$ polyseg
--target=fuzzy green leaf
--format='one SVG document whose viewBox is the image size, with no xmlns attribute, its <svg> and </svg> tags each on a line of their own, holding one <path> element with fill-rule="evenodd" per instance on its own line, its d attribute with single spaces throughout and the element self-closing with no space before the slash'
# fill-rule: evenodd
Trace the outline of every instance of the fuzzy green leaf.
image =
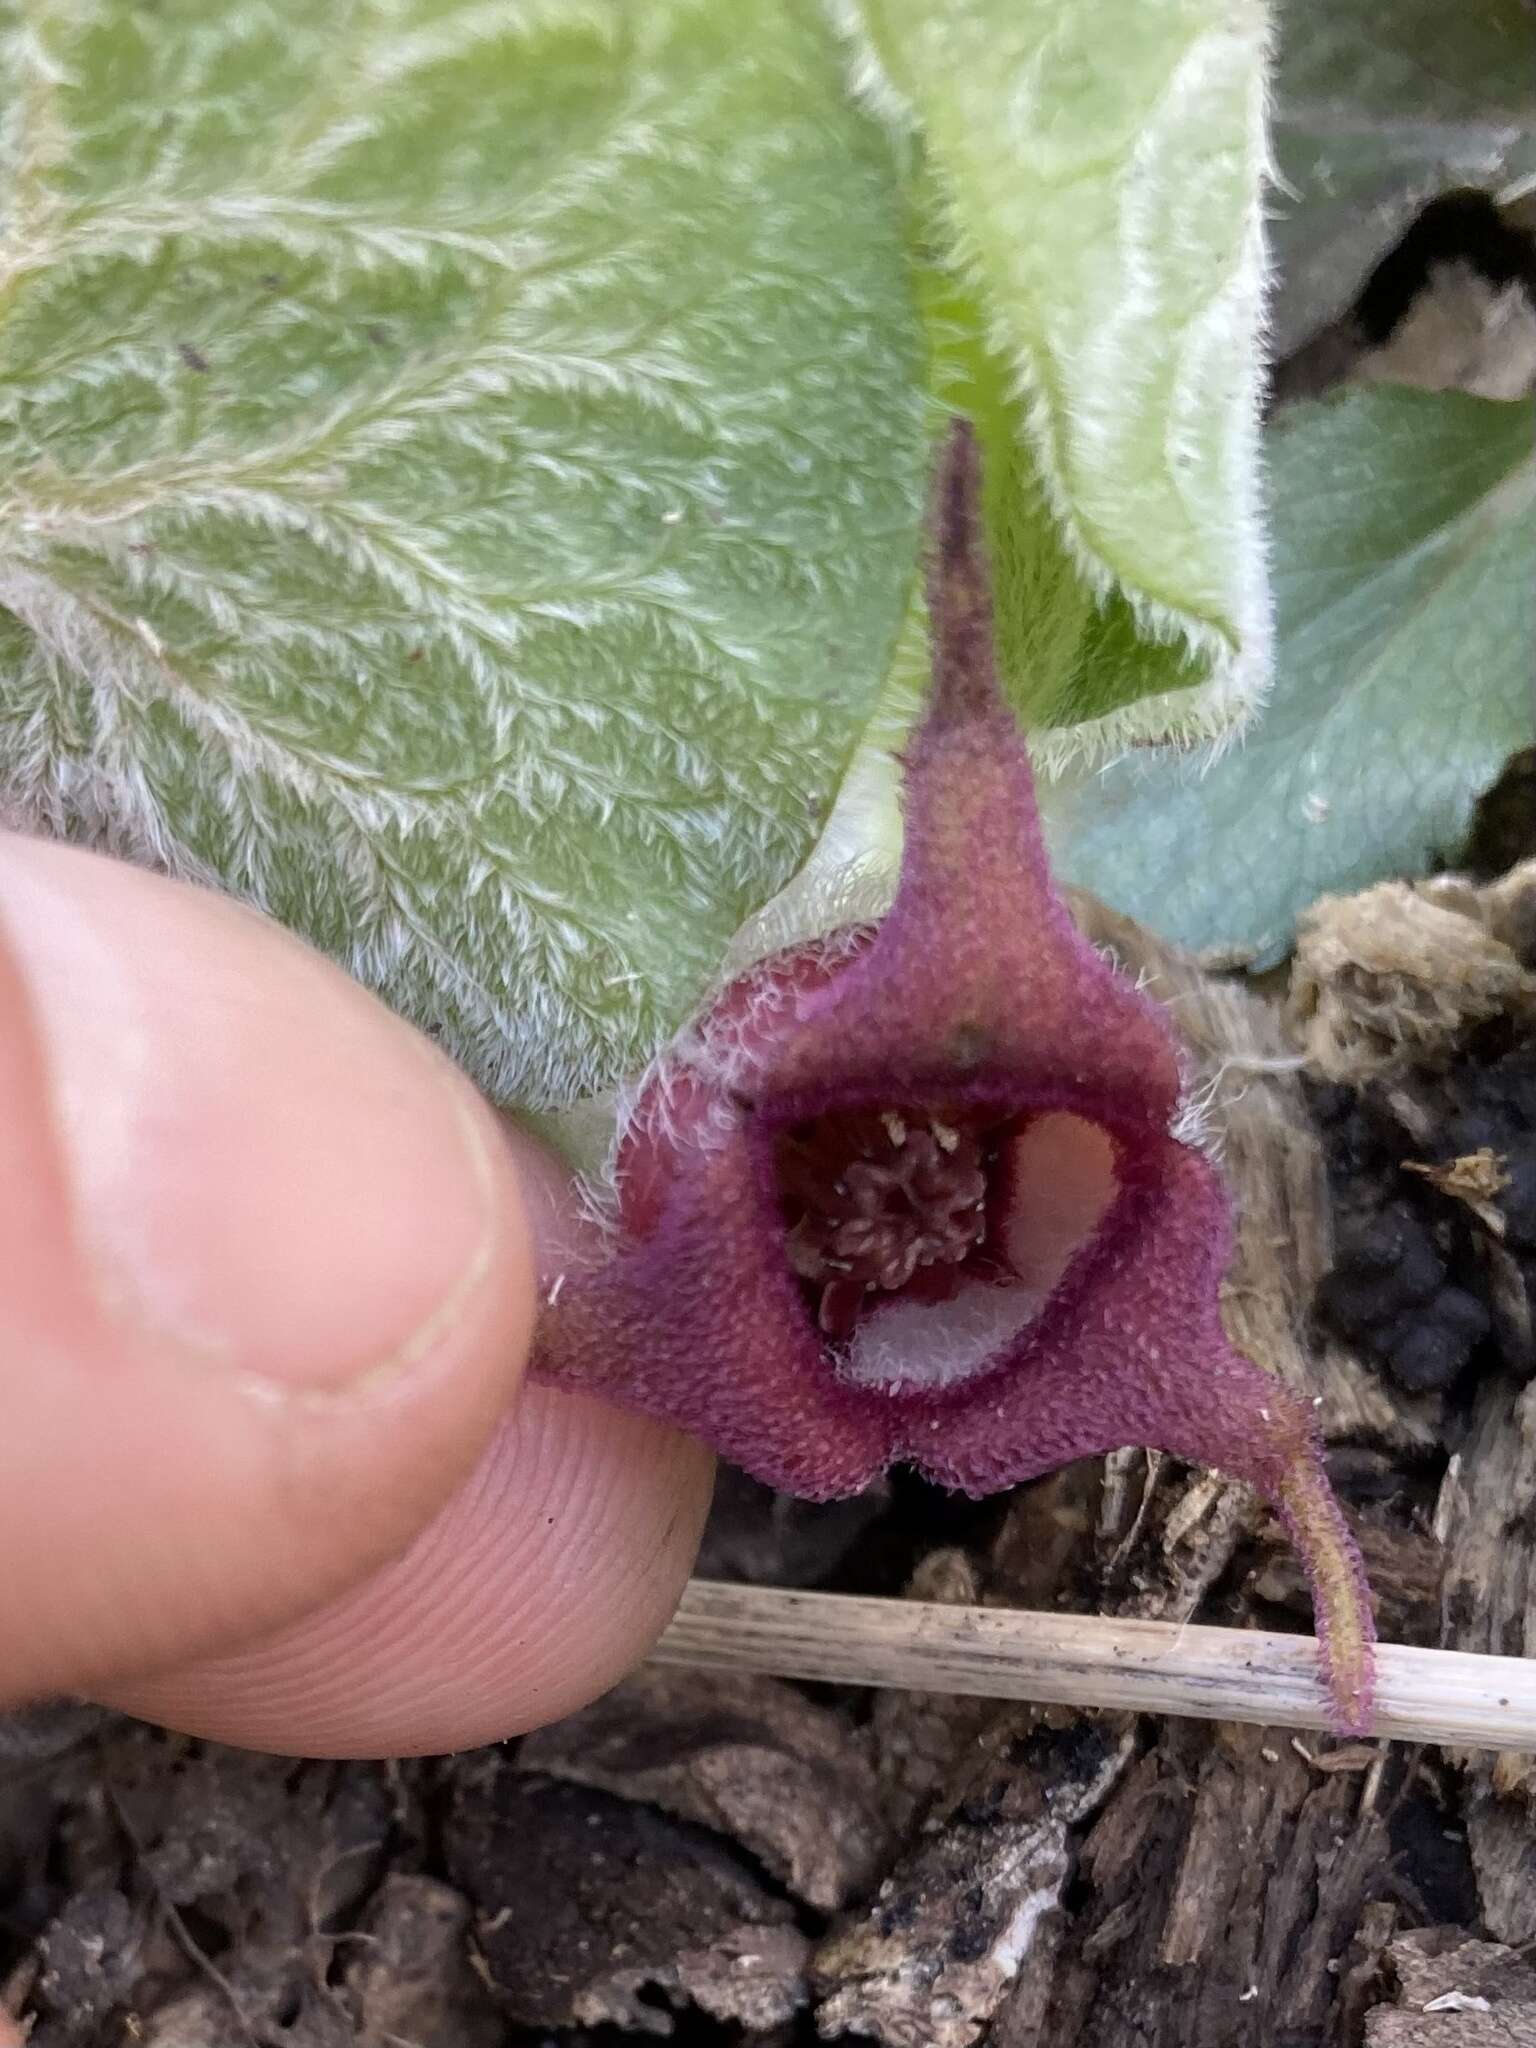
<svg viewBox="0 0 1536 2048">
<path fill-rule="evenodd" d="M 1425 203 L 1459 185 L 1494 186 L 1536 168 L 1536 16 L 1523 0 L 1477 0 L 1475 5 L 1447 5 L 1445 0 L 1282 0 L 1274 133 L 1279 183 L 1274 199 L 1272 233 L 1281 273 L 1273 320 L 1275 353 L 1285 355 L 1347 308 L 1374 266 Z"/>
<path fill-rule="evenodd" d="M 1273 431 L 1271 458 L 1278 663 L 1274 695 L 1258 730 L 1211 766 L 1166 752 L 1124 762 L 1051 798 L 1051 840 L 1062 872 L 1176 941 L 1269 963 L 1287 948 L 1295 915 L 1320 893 L 1355 890 L 1387 876 L 1425 872 L 1454 855 L 1466 833 L 1472 803 L 1514 749 L 1530 744 L 1536 618 L 1536 406 L 1382 388 L 1291 410 Z"/>
<path fill-rule="evenodd" d="M 986 440 L 988 523 L 998 587 L 1001 648 L 1010 691 L 1033 727 L 1082 727 L 1045 743 L 1048 757 L 1161 733 L 1192 737 L 1229 730 L 1262 694 L 1268 651 L 1256 490 L 1265 21 L 1255 0 L 843 0 L 838 4 L 870 101 L 916 135 L 932 196 L 928 303 L 940 391 L 977 417 Z"/>
<path fill-rule="evenodd" d="M 340 4 L 24 0 L 7 43 L 0 293 L 0 804 L 26 821 L 220 883 L 308 935 L 439 1035 L 498 1097 L 548 1106 L 603 1084 L 647 1058 L 716 966 L 731 932 L 792 870 L 812 839 L 889 663 L 916 560 L 922 486 L 919 342 L 889 138 L 847 95 L 843 52 L 811 0 L 650 0 L 346 0 Z"/>
</svg>

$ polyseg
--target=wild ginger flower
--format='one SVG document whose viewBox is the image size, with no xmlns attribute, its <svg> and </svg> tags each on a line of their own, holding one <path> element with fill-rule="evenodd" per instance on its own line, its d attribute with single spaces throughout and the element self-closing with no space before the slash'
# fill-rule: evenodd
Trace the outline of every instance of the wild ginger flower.
<svg viewBox="0 0 1536 2048">
<path fill-rule="evenodd" d="M 1045 864 L 1026 746 L 997 686 L 978 508 L 978 457 L 968 428 L 955 428 L 937 482 L 929 597 L 934 666 L 930 705 L 905 757 L 905 835 L 898 891 L 886 917 L 771 956 L 730 984 L 653 1069 L 618 1141 L 616 1243 L 606 1265 L 566 1276 L 541 1319 L 535 1371 L 691 1430 L 763 1482 L 817 1500 L 856 1492 L 895 1460 L 977 1496 L 1129 1444 L 1149 1446 L 1247 1478 L 1276 1506 L 1309 1572 L 1338 1724 L 1357 1731 L 1369 1722 L 1373 1635 L 1364 1572 L 1324 1473 L 1311 1413 L 1277 1380 L 1228 1346 L 1217 1291 L 1231 1245 L 1226 1195 L 1212 1162 L 1176 1134 L 1182 1091 L 1176 1044 L 1163 1012 L 1115 971 L 1075 929 Z"/>
</svg>

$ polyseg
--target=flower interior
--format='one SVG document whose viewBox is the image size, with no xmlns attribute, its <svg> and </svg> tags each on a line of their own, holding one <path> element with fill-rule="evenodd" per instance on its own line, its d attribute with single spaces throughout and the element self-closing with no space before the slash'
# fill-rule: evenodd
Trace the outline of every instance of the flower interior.
<svg viewBox="0 0 1536 2048">
<path fill-rule="evenodd" d="M 827 1112 L 791 1123 L 773 1141 L 773 1167 L 789 1262 L 839 1377 L 894 1393 L 960 1386 L 979 1376 L 1032 1323 L 1074 1259 L 1093 1244 L 1118 1190 L 1116 1145 L 1107 1130 L 1082 1115 L 1056 1108 L 1009 1114 L 954 1098 Z"/>
</svg>

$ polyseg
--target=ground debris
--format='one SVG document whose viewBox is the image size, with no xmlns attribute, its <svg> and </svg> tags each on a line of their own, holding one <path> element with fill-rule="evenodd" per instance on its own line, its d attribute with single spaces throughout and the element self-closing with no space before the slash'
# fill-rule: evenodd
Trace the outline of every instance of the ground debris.
<svg viewBox="0 0 1536 2048">
<path fill-rule="evenodd" d="M 1536 747 L 1521 750 L 1509 758 L 1493 784 L 1481 794 L 1475 806 L 1473 820 L 1459 862 L 1476 881 L 1491 882 L 1536 856 Z M 1529 967 L 1533 964 L 1531 942 L 1536 933 L 1528 913 L 1499 933 Z M 1521 888 L 1519 895 L 1528 898 L 1529 892 Z"/>
<path fill-rule="evenodd" d="M 1393 2002 L 1378 2005 L 1366 2016 L 1365 2048 L 1536 2048 L 1536 1972 L 1527 1961 L 1504 1945 L 1469 1938 L 1459 1926 L 1416 1930 L 1392 1942 L 1386 1954 L 1395 1981 Z"/>
<path fill-rule="evenodd" d="M 1449 1646 L 1501 1655 L 1536 1655 L 1536 1380 L 1522 1387 L 1501 1375 L 1479 1385 L 1465 1442 L 1446 1473 L 1436 1518 L 1447 1547 L 1442 1640 Z M 1462 1755 L 1467 1826 L 1485 1925 L 1500 1940 L 1517 1944 L 1536 1940 L 1536 1753 L 1476 1753 Z"/>
<path fill-rule="evenodd" d="M 475 1950 L 486 1981 L 510 2019 L 528 2027 L 619 2025 L 647 2034 L 671 2034 L 675 2009 L 689 2004 L 758 2032 L 784 2023 L 805 2002 L 808 1943 L 788 1902 L 772 1894 L 746 1863 L 704 1830 L 594 1789 L 551 1781 L 517 1769 L 512 1760 L 486 1753 L 460 1774 L 445 1841 L 451 1875 L 473 1904 Z"/>
<path fill-rule="evenodd" d="M 1318 1098 L 1331 1157 L 1337 1236 L 1335 1266 L 1318 1293 L 1319 1314 L 1404 1387 L 1445 1390 L 1437 1432 L 1449 1458 L 1420 1523 L 1444 1553 L 1437 1641 L 1452 1648 L 1519 1657 L 1536 1653 L 1536 1274 L 1536 1067 L 1529 998 L 1536 905 L 1536 862 L 1526 861 L 1481 888 L 1451 876 L 1421 885 L 1386 885 L 1318 911 L 1352 937 L 1353 961 L 1333 960 L 1331 986 L 1313 986 L 1318 962 L 1296 968 L 1312 1016 L 1354 1019 L 1332 1035 L 1334 1068 L 1351 1082 Z M 1536 1754 L 1461 1754 L 1460 1806 L 1483 1927 L 1508 1944 L 1536 1939 Z M 1381 2040 L 1441 2039 L 1393 2020 Z M 1413 989 L 1391 1029 L 1376 1030 L 1403 985 Z M 1376 980 L 1358 971 L 1369 954 Z"/>
<path fill-rule="evenodd" d="M 399 2048 L 399 2043 L 451 2043 L 453 2048 L 501 2048 L 506 2028 L 484 1983 L 471 1964 L 467 1937 L 471 1919 L 470 1903 L 450 1885 L 429 1876 L 395 1873 L 386 1878 L 357 1927 L 344 1980 L 356 2021 L 358 2048 Z"/>
<path fill-rule="evenodd" d="M 1527 954 L 1515 945 L 1536 912 L 1536 863 L 1527 862 L 1485 888 L 1449 876 L 1430 883 L 1386 885 L 1318 906 L 1315 915 L 1352 934 L 1355 961 L 1298 956 L 1292 979 L 1291 1014 L 1303 1011 L 1302 1036 L 1328 1085 L 1314 1095 L 1330 1158 L 1336 1225 L 1335 1260 L 1317 1298 L 1323 1321 L 1341 1340 L 1386 1369 L 1405 1391 L 1434 1394 L 1454 1389 L 1469 1365 L 1492 1354 L 1522 1378 L 1536 1368 L 1536 1066 Z M 1357 960 L 1367 953 L 1375 965 L 1362 977 Z M 1457 932 L 1455 944 L 1424 937 Z"/>
<path fill-rule="evenodd" d="M 1012 1992 L 1045 1922 L 1057 1915 L 1070 1866 L 1069 1836 L 1103 1797 L 1131 1752 L 1131 1726 L 1119 1716 L 1098 1721 L 1023 1712 L 996 1717 L 981 1750 L 952 1783 L 870 1905 L 836 1928 L 817 1950 L 813 1970 L 821 2034 L 870 2036 L 892 2048 L 970 2048 Z"/>
<path fill-rule="evenodd" d="M 840 1908 L 873 1878 L 886 1842 L 876 1779 L 866 1746 L 844 1720 L 788 1685 L 755 1675 L 659 1669 L 644 1670 L 581 1712 L 523 1742 L 520 1766 L 569 1783 L 594 1787 L 707 1827 L 735 1842 L 805 1903 L 828 1912 Z"/>
<path fill-rule="evenodd" d="M 1513 1015 L 1528 1023 L 1536 1014 L 1536 978 L 1499 933 L 1481 891 L 1452 877 L 1421 883 L 1386 881 L 1351 897 L 1322 897 L 1299 921 L 1288 1002 L 1288 1018 L 1309 1063 L 1322 1078 L 1356 1087 L 1450 1061 L 1471 1029 L 1490 1020 Z M 1525 887 L 1536 888 L 1536 873 L 1530 874 Z"/>
<path fill-rule="evenodd" d="M 76 1879 L 38 1938 L 39 1969 L 29 1992 L 36 2048 L 115 2048 L 126 2038 L 150 2048 L 242 2048 L 341 2048 L 357 2038 L 348 2009 L 328 1981 L 342 1923 L 376 1878 L 396 1816 L 394 1796 L 378 1767 L 358 1765 L 300 1764 L 190 1742 L 114 1721 L 96 1742 L 91 1796 L 63 1840 Z"/>
<path fill-rule="evenodd" d="M 1406 1811 L 1425 1799 L 1400 1751 L 1366 1772 L 1318 1770 L 1329 1744 L 1300 1753 L 1282 1730 L 1170 1723 L 1113 1792 L 1082 1848 L 1078 1909 L 1066 1930 L 1042 2041 L 1094 2048 L 1232 2048 L 1241 2043 L 1325 2044 L 1348 2038 L 1337 2030 L 1348 1999 L 1357 2004 L 1376 1975 L 1382 1934 L 1398 1911 L 1418 1916 L 1424 1910 L 1397 1848 Z"/>
<path fill-rule="evenodd" d="M 870 1702 L 870 1726 L 881 1800 L 895 1840 L 904 1837 L 940 1790 L 958 1758 L 977 1741 L 998 1712 L 994 1704 L 981 1699 L 903 1689 L 880 1690 Z M 947 1545 L 931 1551 L 917 1566 L 903 1591 L 909 1599 L 953 1606 L 977 1605 L 982 1599 L 981 1563 L 957 1546 Z"/>
<path fill-rule="evenodd" d="M 54 1760 L 104 1730 L 115 1718 L 106 1710 L 84 1702 L 56 1700 L 0 1717 L 0 1774 L 8 1775 L 15 1766 Z"/>
<path fill-rule="evenodd" d="M 41 1969 L 34 1988 L 39 2008 L 56 2023 L 44 2026 L 41 2039 L 61 2042 L 92 2039 L 114 2012 L 131 2000 L 141 1975 L 148 1924 L 148 1912 L 115 1887 L 75 1892 L 50 1924 L 38 1944 Z"/>
</svg>

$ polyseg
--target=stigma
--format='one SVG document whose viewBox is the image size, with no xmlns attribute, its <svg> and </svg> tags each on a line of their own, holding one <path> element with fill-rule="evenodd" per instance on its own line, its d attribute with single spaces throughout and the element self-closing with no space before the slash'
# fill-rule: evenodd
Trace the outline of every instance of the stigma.
<svg viewBox="0 0 1536 2048">
<path fill-rule="evenodd" d="M 905 1108 L 831 1113 L 794 1125 L 775 1146 L 775 1166 L 790 1266 L 807 1288 L 821 1332 L 835 1342 L 850 1337 L 862 1313 L 886 1297 L 902 1293 L 926 1301 L 947 1299 L 987 1244 L 998 1135 L 976 1125 Z"/>
</svg>

